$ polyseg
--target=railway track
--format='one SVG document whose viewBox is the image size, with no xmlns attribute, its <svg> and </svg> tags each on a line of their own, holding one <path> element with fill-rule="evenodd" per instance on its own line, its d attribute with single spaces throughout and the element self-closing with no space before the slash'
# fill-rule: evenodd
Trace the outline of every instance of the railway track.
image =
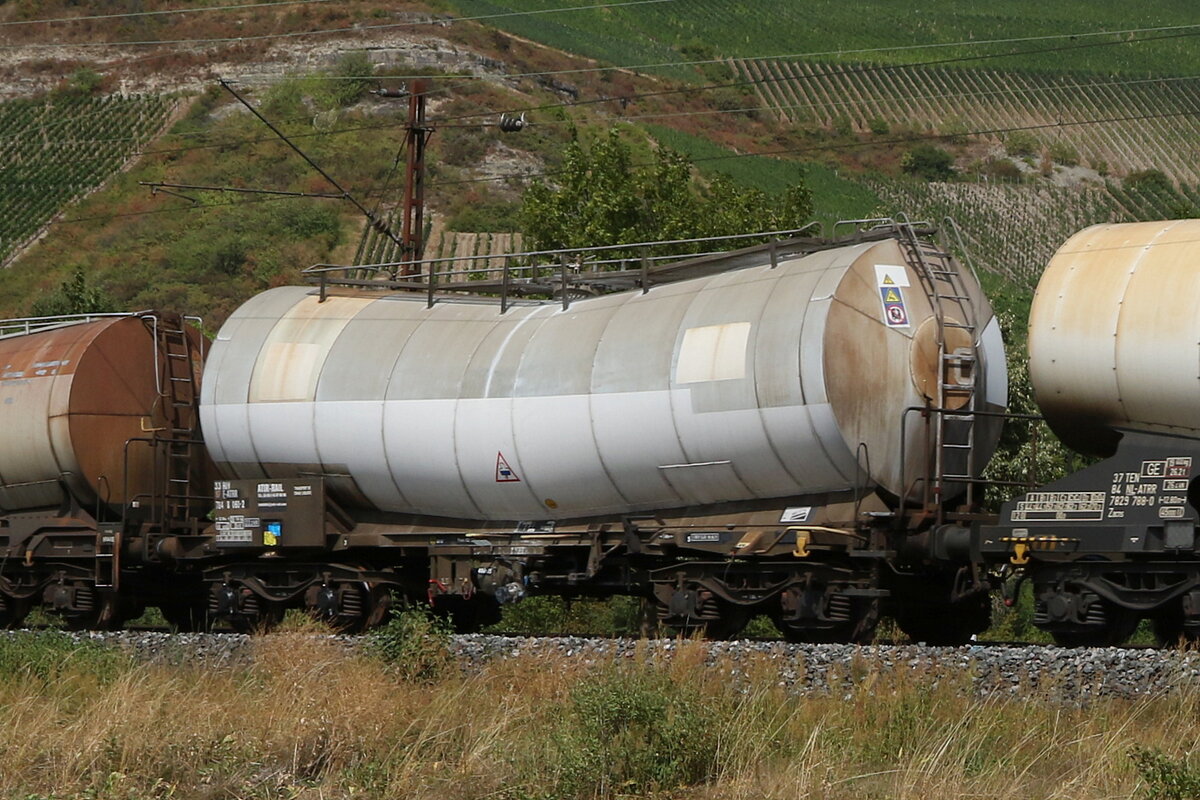
<svg viewBox="0 0 1200 800">
<path fill-rule="evenodd" d="M 857 683 L 940 686 L 947 682 L 976 695 L 1081 703 L 1107 698 L 1134 698 L 1165 694 L 1200 687 L 1200 651 L 1140 647 L 1072 648 L 1004 642 L 974 643 L 958 647 L 932 647 L 919 644 L 798 644 L 769 640 L 711 641 L 582 636 L 539 637 L 471 634 L 448 636 L 444 644 L 466 675 L 498 660 L 523 659 L 533 671 L 571 664 L 598 667 L 614 663 L 664 666 L 681 656 L 727 674 L 731 681 L 748 686 L 766 680 L 792 688 L 798 695 L 846 691 Z M 263 647 L 270 647 L 291 636 L 323 636 L 319 634 L 286 633 L 257 637 L 235 633 L 172 633 L 165 630 L 144 629 L 113 632 L 72 632 L 63 635 L 125 649 L 141 662 L 238 669 L 252 664 Z M 330 634 L 323 637 L 350 656 L 363 650 L 370 637 Z M 0 637 L 22 637 L 38 631 L 2 631 Z"/>
</svg>

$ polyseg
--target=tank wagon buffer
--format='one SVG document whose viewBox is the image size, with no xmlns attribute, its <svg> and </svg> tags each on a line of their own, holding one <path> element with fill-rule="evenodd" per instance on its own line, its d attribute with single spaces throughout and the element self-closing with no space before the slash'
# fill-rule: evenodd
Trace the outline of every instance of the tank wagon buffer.
<svg viewBox="0 0 1200 800">
<path fill-rule="evenodd" d="M 796 237 L 730 252 L 607 272 L 577 262 L 571 273 L 520 285 L 516 266 L 479 287 L 508 293 L 502 298 L 338 288 L 324 271 L 322 288 L 286 287 L 262 293 L 233 313 L 216 338 L 204 374 L 202 420 L 207 445 L 219 469 L 215 544 L 227 562 L 210 570 L 214 612 L 243 626 L 269 621 L 287 607 L 306 607 L 354 627 L 382 618 L 389 594 L 425 599 L 450 612 L 463 630 L 498 618 L 499 605 L 533 594 L 584 596 L 632 595 L 655 599 L 661 620 L 678 628 L 731 636 L 757 613 L 770 613 L 791 638 L 848 640 L 869 635 L 881 608 L 926 633 L 930 611 L 942 636 L 961 639 L 987 623 L 986 591 L 967 568 L 937 566 L 925 547 L 932 529 L 966 508 L 968 493 L 996 442 L 1006 388 L 1000 329 L 975 279 L 917 226 L 889 222 L 840 241 Z M 512 299 L 517 286 L 556 299 Z"/>
<path fill-rule="evenodd" d="M 1200 220 L 1100 225 L 1077 233 L 1057 251 L 1039 282 L 1029 319 L 1029 373 L 1038 403 L 1050 427 L 1069 448 L 1103 460 L 1020 497 L 1002 508 L 1000 524 L 981 528 L 976 556 L 1007 568 L 1032 584 L 1036 604 L 1034 622 L 1064 644 L 1103 645 L 1122 642 L 1142 618 L 1150 619 L 1163 642 L 1200 637 L 1200 560 L 1197 556 L 1197 511 L 1200 501 Z"/>
<path fill-rule="evenodd" d="M 139 313 L 0 321 L 0 626 L 17 626 L 33 606 L 44 606 L 59 611 L 70 628 L 113 628 L 148 605 L 160 605 L 166 617 L 182 627 L 193 623 L 207 596 L 198 572 L 169 572 L 186 550 L 203 544 L 212 473 L 198 439 L 198 384 L 205 342 L 197 330 L 176 315 Z"/>
</svg>

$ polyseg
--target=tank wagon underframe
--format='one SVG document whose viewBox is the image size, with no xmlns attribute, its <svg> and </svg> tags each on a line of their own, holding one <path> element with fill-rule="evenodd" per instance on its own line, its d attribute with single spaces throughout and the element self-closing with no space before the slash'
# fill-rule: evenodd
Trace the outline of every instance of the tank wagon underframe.
<svg viewBox="0 0 1200 800">
<path fill-rule="evenodd" d="M 1117 430 L 1121 440 L 1115 455 L 1003 506 L 999 524 L 980 527 L 975 544 L 975 559 L 1011 571 L 1019 584 L 1031 583 L 1035 602 L 1035 623 L 1064 644 L 1116 644 L 1125 639 L 1141 619 L 1150 619 L 1163 642 L 1200 635 L 1200 555 L 1197 551 L 1197 523 L 1200 500 L 1200 439 Z"/>
</svg>

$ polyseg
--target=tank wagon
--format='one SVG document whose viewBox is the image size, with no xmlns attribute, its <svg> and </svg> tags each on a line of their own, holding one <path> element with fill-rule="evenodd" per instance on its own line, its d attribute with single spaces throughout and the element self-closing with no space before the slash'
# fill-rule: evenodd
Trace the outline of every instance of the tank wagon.
<svg viewBox="0 0 1200 800">
<path fill-rule="evenodd" d="M 1200 566 L 1196 538 L 1200 482 L 1200 305 L 1200 219 L 1096 226 L 1076 234 L 1058 250 L 1039 282 L 1029 321 L 1029 371 L 1036 398 L 1052 430 L 1071 448 L 1103 460 L 1004 505 L 998 524 L 979 528 L 974 559 L 1011 570 L 1032 584 L 1036 603 L 1035 623 L 1064 644 L 1102 645 L 1122 642 L 1141 619 L 1150 619 L 1163 642 L 1200 637 Z"/>
<path fill-rule="evenodd" d="M 276 618 L 288 607 L 307 608 L 351 628 L 383 617 L 391 597 L 427 598 L 465 629 L 497 618 L 499 606 L 529 594 L 638 595 L 655 599 L 661 619 L 677 628 L 732 635 L 755 613 L 768 612 L 791 638 L 852 640 L 868 637 L 881 610 L 895 614 L 904 628 L 926 640 L 961 640 L 987 624 L 987 585 L 975 568 L 935 559 L 935 529 L 973 511 L 973 490 L 997 438 L 1007 383 L 999 327 L 977 281 L 917 226 L 889 223 L 838 241 L 799 238 L 663 264 L 601 269 L 587 262 L 510 266 L 468 283 L 434 272 L 391 285 L 423 292 L 380 292 L 389 282 L 356 280 L 351 273 L 320 272 L 321 287 L 283 287 L 256 296 L 236 311 L 218 333 L 205 369 L 200 412 L 207 445 L 218 470 L 214 542 L 220 563 L 208 570 L 213 613 L 248 628 Z M 452 299 L 434 289 L 471 292 Z"/>
<path fill-rule="evenodd" d="M 202 538 L 211 474 L 198 440 L 197 389 L 203 355 L 203 339 L 177 316 L 143 313 L 16 320 L 0 323 L 0 625 L 17 626 L 32 606 L 44 604 L 61 612 L 68 625 L 81 628 L 114 626 L 145 604 L 161 605 L 169 619 L 186 625 L 187 608 L 203 600 L 199 579 L 170 578 L 154 566 L 169 563 L 189 539 Z"/>
</svg>

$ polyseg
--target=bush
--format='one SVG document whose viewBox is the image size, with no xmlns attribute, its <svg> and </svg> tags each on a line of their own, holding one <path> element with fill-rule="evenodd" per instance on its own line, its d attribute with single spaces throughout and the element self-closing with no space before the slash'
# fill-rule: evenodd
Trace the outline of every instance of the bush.
<svg viewBox="0 0 1200 800">
<path fill-rule="evenodd" d="M 868 126 L 871 133 L 875 135 L 887 135 L 890 131 L 889 123 L 884 119 L 876 117 L 871 119 L 868 123 Z"/>
<path fill-rule="evenodd" d="M 1200 768 L 1191 765 L 1188 757 L 1172 758 L 1155 748 L 1134 747 L 1129 754 L 1145 784 L 1144 795 L 1149 800 L 1187 800 L 1200 797 Z"/>
<path fill-rule="evenodd" d="M 1038 153 L 1040 149 L 1040 144 L 1034 135 L 1026 131 L 1012 131 L 1005 138 L 1005 142 L 1007 150 L 1010 154 L 1020 156 L 1032 156 Z"/>
<path fill-rule="evenodd" d="M 1169 177 L 1159 169 L 1147 169 L 1131 173 L 1124 179 L 1124 187 L 1128 189 L 1136 189 L 1148 192 L 1164 194 L 1173 194 L 1175 190 L 1174 185 Z"/>
<path fill-rule="evenodd" d="M 930 144 L 919 144 L 901 157 L 901 168 L 905 173 L 931 181 L 947 180 L 953 176 L 953 156 L 945 150 Z"/>
<path fill-rule="evenodd" d="M 578 685 L 572 692 L 563 722 L 555 737 L 559 766 L 558 785 L 560 795 L 606 797 L 659 792 L 669 793 L 712 777 L 718 769 L 719 710 L 692 685 L 678 683 L 668 674 L 642 667 L 620 668 L 611 668 Z"/>
<path fill-rule="evenodd" d="M 82 267 L 76 266 L 69 278 L 64 281 L 53 291 L 39 297 L 33 302 L 30 312 L 32 316 L 56 316 L 111 312 L 116 310 L 116 302 L 102 288 L 89 284 Z"/>
<path fill-rule="evenodd" d="M 1012 161 L 1006 158 L 990 159 L 982 165 L 980 172 L 996 181 L 1018 183 L 1023 180 L 1023 174 L 1020 168 Z"/>
<path fill-rule="evenodd" d="M 1064 166 L 1077 166 L 1080 162 L 1080 157 L 1078 151 L 1071 143 L 1064 141 L 1056 141 L 1051 144 L 1049 148 L 1049 154 L 1053 161 Z"/>
<path fill-rule="evenodd" d="M 379 659 L 407 679 L 425 682 L 432 681 L 443 675 L 454 660 L 449 648 L 451 632 L 449 620 L 434 616 L 429 608 L 408 608 L 394 615 L 385 626 L 373 630 L 368 636 L 366 650 L 368 654 Z"/>
<path fill-rule="evenodd" d="M 368 54 L 364 51 L 352 51 L 341 55 L 331 75 L 334 80 L 330 81 L 329 99 L 335 107 L 344 107 L 352 105 L 364 97 L 371 90 L 373 83 L 374 67 Z"/>
</svg>

